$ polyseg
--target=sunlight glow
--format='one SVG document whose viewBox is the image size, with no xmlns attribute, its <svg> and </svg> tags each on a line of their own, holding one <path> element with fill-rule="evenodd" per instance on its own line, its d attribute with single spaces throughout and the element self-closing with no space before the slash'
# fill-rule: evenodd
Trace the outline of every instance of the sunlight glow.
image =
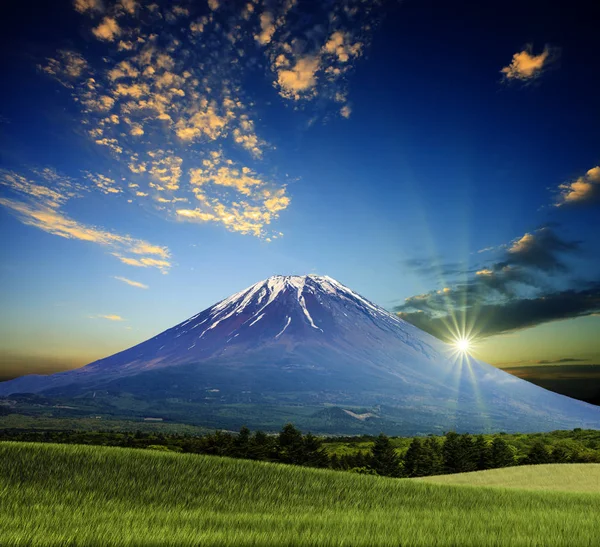
<svg viewBox="0 0 600 547">
<path fill-rule="evenodd" d="M 457 339 L 456 339 L 454 343 L 455 347 L 461 352 L 464 353 L 468 353 L 472 346 L 472 340 L 466 337 L 462 337 Z"/>
</svg>

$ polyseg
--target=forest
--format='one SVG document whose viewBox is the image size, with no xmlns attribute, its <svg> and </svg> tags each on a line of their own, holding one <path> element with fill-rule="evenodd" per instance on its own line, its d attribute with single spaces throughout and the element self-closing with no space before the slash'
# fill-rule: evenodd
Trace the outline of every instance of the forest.
<svg viewBox="0 0 600 547">
<path fill-rule="evenodd" d="M 318 437 L 310 433 L 304 434 L 292 424 L 286 424 L 277 435 L 258 431 L 252 432 L 244 426 L 238 433 L 218 431 L 201 435 L 156 433 L 152 432 L 52 431 L 0 430 L 0 441 L 11 441 L 111 446 L 210 455 L 347 471 L 357 473 L 396 477 L 418 477 L 466 472 L 514 466 L 553 463 L 600 463 L 600 432 L 589 430 L 558 431 L 549 433 L 475 435 L 461 434 L 451 431 L 442 436 L 403 438 L 390 438 L 382 433 L 376 437 Z"/>
</svg>

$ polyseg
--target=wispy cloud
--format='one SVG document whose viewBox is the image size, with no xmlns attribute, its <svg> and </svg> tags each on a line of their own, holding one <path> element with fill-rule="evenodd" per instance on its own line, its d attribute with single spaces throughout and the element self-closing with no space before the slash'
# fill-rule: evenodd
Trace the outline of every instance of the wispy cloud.
<svg viewBox="0 0 600 547">
<path fill-rule="evenodd" d="M 80 196 L 86 188 L 66 177 L 62 177 L 52 170 L 38 172 L 36 182 L 14 172 L 0 172 L 0 185 L 5 186 L 12 195 L 11 197 L 0 197 L 0 204 L 8 209 L 23 223 L 64 238 L 90 242 L 103 246 L 126 263 L 124 259 L 129 257 L 133 260 L 141 262 L 143 266 L 151 266 L 159 269 L 166 274 L 171 266 L 169 250 L 165 247 L 153 244 L 147 241 L 86 224 L 69 217 L 62 209 L 69 199 Z"/>
<path fill-rule="evenodd" d="M 110 314 L 102 315 L 104 314 L 99 314 L 97 315 L 89 316 L 90 319 L 103 319 L 111 321 L 119 322 L 126 321 L 125 319 L 118 315 L 114 314 Z"/>
<path fill-rule="evenodd" d="M 127 278 L 118 276 L 114 276 L 114 279 L 121 281 L 131 286 L 138 288 L 144 289 L 148 289 L 150 287 L 149 286 L 140 282 L 134 281 Z"/>
<path fill-rule="evenodd" d="M 528 44 L 523 50 L 514 54 L 511 63 L 500 70 L 505 81 L 513 81 L 528 82 L 538 78 L 549 65 L 556 60 L 558 53 L 557 49 L 546 46 L 541 54 L 535 55 L 532 51 L 532 45 Z"/>
</svg>

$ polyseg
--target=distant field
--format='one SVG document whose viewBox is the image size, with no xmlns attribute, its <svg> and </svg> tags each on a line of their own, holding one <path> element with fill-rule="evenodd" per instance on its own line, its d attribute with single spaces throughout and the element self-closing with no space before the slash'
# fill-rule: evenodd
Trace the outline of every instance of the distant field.
<svg viewBox="0 0 600 547">
<path fill-rule="evenodd" d="M 0 442 L 0 545 L 141 545 L 336 545 L 443 546 L 523 545 L 532 546 L 595 545 L 600 534 L 600 495 L 586 493 L 540 492 L 434 484 L 422 481 L 395 479 L 222 458 L 119 448 Z"/>
<path fill-rule="evenodd" d="M 167 433 L 200 435 L 213 430 L 207 428 L 185 424 L 138 419 L 138 421 L 114 419 L 98 419 L 91 417 L 58 417 L 15 414 L 0 416 L 0 429 L 43 430 L 103 431 L 125 432 L 138 430 L 149 433 Z"/>
<path fill-rule="evenodd" d="M 439 476 L 425 477 L 417 480 L 448 485 L 468 485 L 480 487 L 487 486 L 533 490 L 538 490 L 572 492 L 588 492 L 600 494 L 600 464 L 550 464 L 548 465 L 523 466 Z"/>
</svg>

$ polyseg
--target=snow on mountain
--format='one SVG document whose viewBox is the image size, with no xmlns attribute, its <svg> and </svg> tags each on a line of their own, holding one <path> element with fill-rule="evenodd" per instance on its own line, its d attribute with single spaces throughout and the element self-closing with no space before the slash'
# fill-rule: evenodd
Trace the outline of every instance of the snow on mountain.
<svg viewBox="0 0 600 547">
<path fill-rule="evenodd" d="M 600 409 L 547 391 L 472 358 L 456 358 L 449 346 L 369 301 L 329 276 L 287 276 L 277 275 L 255 284 L 223 300 L 176 326 L 136 346 L 76 370 L 47 376 L 28 376 L 0 384 L 0 396 L 20 392 L 75 396 L 97 389 L 125 391 L 143 399 L 177 398 L 206 405 L 204 394 L 208 389 L 219 389 L 218 405 L 225 406 L 247 400 L 256 405 L 293 403 L 308 405 L 317 409 L 332 405 L 344 406 L 350 409 L 367 408 L 380 418 L 394 424 L 411 423 L 421 432 L 443 429 L 495 430 L 537 430 L 578 427 L 600 427 Z"/>
</svg>

